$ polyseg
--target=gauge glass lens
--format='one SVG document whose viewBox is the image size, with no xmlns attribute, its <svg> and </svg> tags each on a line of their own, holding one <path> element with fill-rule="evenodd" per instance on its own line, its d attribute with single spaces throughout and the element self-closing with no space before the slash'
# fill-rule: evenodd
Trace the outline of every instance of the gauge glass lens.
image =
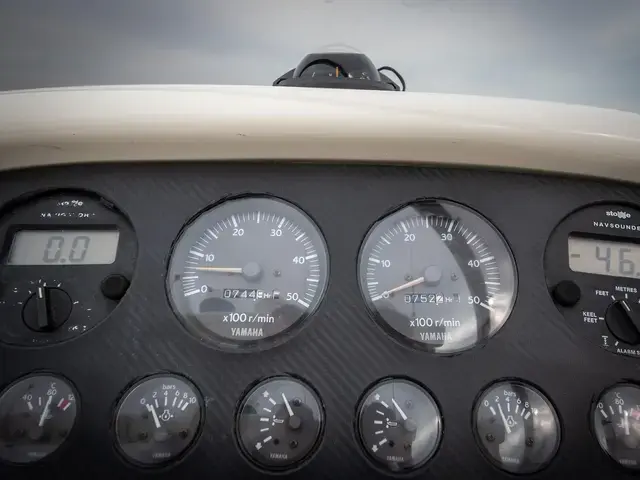
<svg viewBox="0 0 640 480">
<path fill-rule="evenodd" d="M 407 472 L 417 468 L 424 464 L 433 456 L 439 445 L 442 433 L 442 420 L 439 409 L 431 395 L 422 387 L 411 381 L 402 379 L 385 379 L 373 386 L 365 395 L 359 407 L 357 428 L 362 448 L 375 463 L 392 472 Z"/>
<path fill-rule="evenodd" d="M 538 390 L 519 381 L 505 381 L 493 385 L 482 394 L 475 408 L 474 419 L 474 428 L 481 450 L 498 467 L 510 473 L 532 473 L 541 470 L 552 460 L 558 449 L 560 438 L 560 429 L 557 414 L 548 399 Z"/>
<path fill-rule="evenodd" d="M 322 235 L 309 217 L 292 204 L 272 197 L 254 196 L 229 200 L 199 215 L 183 232 L 176 243 L 170 263 L 168 278 L 168 287 L 173 305 L 182 322 L 200 338 L 206 338 L 221 346 L 249 348 L 264 344 L 264 340 L 284 339 L 283 333 L 290 333 L 317 308 L 327 285 L 328 275 L 327 249 Z"/>
<path fill-rule="evenodd" d="M 264 469 L 280 471 L 293 468 L 309 457 L 316 449 L 322 436 L 324 417 L 321 401 L 313 389 L 300 380 L 286 376 L 268 378 L 253 388 L 243 400 L 237 416 L 237 431 L 239 443 L 242 451 L 248 459 Z"/>
<path fill-rule="evenodd" d="M 452 353 L 470 348 L 494 335 L 507 320 L 513 305 L 516 289 L 515 263 L 510 251 L 501 235 L 488 221 L 466 207 L 448 201 L 434 200 L 413 203 L 379 220 L 369 232 L 361 249 L 359 263 L 359 279 L 362 292 L 369 308 L 382 327 L 395 337 L 407 341 L 412 345 L 438 353 Z"/>
<path fill-rule="evenodd" d="M 594 407 L 592 415 L 592 425 L 598 442 L 603 450 L 615 461 L 626 468 L 640 471 L 640 387 L 632 384 L 620 384 L 606 390 L 600 397 Z"/>
<path fill-rule="evenodd" d="M 75 422 L 77 410 L 77 396 L 70 384 L 57 376 L 45 375 L 32 375 L 22 379 L 7 388 L 0 397 L 0 458 L 8 462 L 24 464 L 40 460 L 57 450 L 68 437 Z"/>
<path fill-rule="evenodd" d="M 147 378 L 133 386 L 126 394 L 118 406 L 116 420 L 116 438 L 119 449 L 129 461 L 146 466 L 162 465 L 172 461 L 186 452 L 193 443 L 198 434 L 202 419 L 202 398 L 194 385 L 184 378 L 174 375 L 156 375 Z"/>
</svg>

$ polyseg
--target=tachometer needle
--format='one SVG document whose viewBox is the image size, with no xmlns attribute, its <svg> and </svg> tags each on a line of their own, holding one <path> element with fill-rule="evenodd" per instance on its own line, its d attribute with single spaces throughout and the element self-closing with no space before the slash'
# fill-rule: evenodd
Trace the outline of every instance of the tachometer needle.
<svg viewBox="0 0 640 480">
<path fill-rule="evenodd" d="M 499 411 L 505 427 L 506 431 L 507 434 L 511 434 L 511 430 L 509 426 L 506 418 L 504 414 L 500 404 L 498 402 L 498 405 Z"/>
<path fill-rule="evenodd" d="M 386 291 L 379 295 L 371 298 L 374 302 L 391 294 L 395 293 L 422 283 L 425 281 L 424 275 L 411 281 L 394 288 Z"/>
<path fill-rule="evenodd" d="M 146 407 L 148 411 L 152 413 L 152 415 L 156 428 L 161 428 L 161 425 L 159 419 L 155 410 L 154 406 L 150 404 L 147 404 Z"/>
<path fill-rule="evenodd" d="M 199 271 L 211 272 L 228 273 L 233 273 L 242 274 L 243 272 L 243 268 L 227 267 L 194 267 L 194 270 Z"/>
<path fill-rule="evenodd" d="M 49 409 L 52 401 L 52 396 L 50 395 L 46 403 L 38 424 L 39 427 L 43 427 L 44 424 L 47 417 L 49 413 Z"/>
<path fill-rule="evenodd" d="M 407 416 L 403 411 L 395 400 L 396 399 L 392 398 L 392 402 L 400 414 L 403 420 L 406 421 L 408 417 Z"/>
<path fill-rule="evenodd" d="M 286 407 L 290 417 L 294 417 L 294 413 L 284 393 L 282 393 L 282 397 L 284 401 Z"/>
</svg>

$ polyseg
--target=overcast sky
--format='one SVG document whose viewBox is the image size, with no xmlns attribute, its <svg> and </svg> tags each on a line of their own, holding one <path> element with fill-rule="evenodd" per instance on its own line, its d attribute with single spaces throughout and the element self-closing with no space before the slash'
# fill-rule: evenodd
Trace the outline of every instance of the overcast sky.
<svg viewBox="0 0 640 480">
<path fill-rule="evenodd" d="M 186 84 L 271 84 L 274 79 L 295 65 L 305 54 L 341 45 L 366 53 L 376 65 L 392 65 L 404 75 L 409 90 L 528 98 L 601 106 L 640 112 L 640 0 L 0 0 L 0 90 L 40 87 L 115 84 L 179 83 Z"/>
</svg>

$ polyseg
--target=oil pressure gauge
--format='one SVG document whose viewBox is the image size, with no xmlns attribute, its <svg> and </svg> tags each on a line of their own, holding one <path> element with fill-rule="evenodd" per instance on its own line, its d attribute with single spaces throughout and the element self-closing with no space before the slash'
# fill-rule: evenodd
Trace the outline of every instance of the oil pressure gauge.
<svg viewBox="0 0 640 480">
<path fill-rule="evenodd" d="M 554 457 L 560 443 L 560 428 L 558 418 L 554 408 L 547 398 L 535 387 L 516 380 L 496 383 L 483 392 L 475 407 L 473 419 L 476 437 L 483 453 L 498 467 L 510 473 L 534 473 L 545 467 Z"/>
<path fill-rule="evenodd" d="M 118 448 L 129 461 L 144 466 L 153 466 L 166 464 L 184 454 L 193 444 L 199 433 L 203 416 L 202 397 L 194 385 L 186 379 L 176 375 L 161 374 L 145 378 L 132 387 L 124 396 L 117 409 L 115 432 Z"/>
</svg>

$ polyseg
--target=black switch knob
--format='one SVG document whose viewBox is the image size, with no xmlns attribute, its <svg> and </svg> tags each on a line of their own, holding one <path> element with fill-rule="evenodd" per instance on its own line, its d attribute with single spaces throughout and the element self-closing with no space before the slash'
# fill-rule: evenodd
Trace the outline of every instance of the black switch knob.
<svg viewBox="0 0 640 480">
<path fill-rule="evenodd" d="M 635 345 L 640 343 L 640 317 L 637 312 L 634 312 L 626 301 L 622 300 L 613 302 L 607 310 L 605 315 L 606 323 L 613 336 L 619 340 L 628 344 Z"/>
<path fill-rule="evenodd" d="M 32 330 L 40 332 L 50 332 L 56 330 L 66 322 L 71 314 L 72 306 L 72 301 L 68 294 L 62 289 L 41 286 L 37 288 L 36 293 L 29 297 L 24 306 L 22 314 L 24 323 Z"/>
<path fill-rule="evenodd" d="M 552 296 L 557 303 L 565 307 L 571 307 L 577 304 L 581 297 L 581 291 L 579 286 L 571 280 L 563 280 L 554 287 L 552 291 Z"/>
</svg>

